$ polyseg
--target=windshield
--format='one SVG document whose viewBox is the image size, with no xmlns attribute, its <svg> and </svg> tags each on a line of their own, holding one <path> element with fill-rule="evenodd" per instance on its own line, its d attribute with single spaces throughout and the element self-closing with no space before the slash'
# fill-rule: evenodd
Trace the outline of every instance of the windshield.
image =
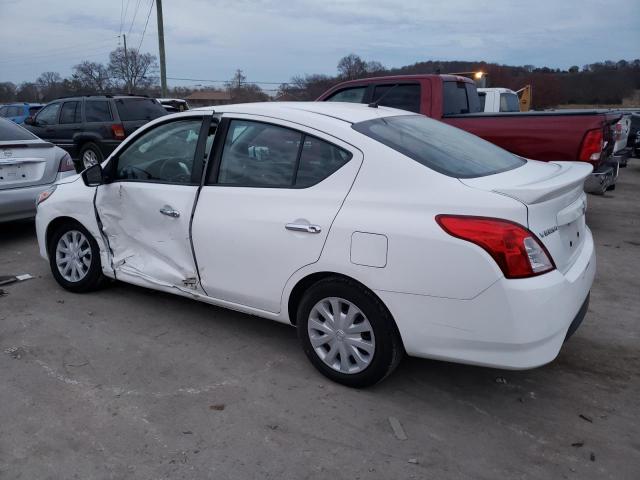
<svg viewBox="0 0 640 480">
<path fill-rule="evenodd" d="M 476 136 L 421 115 L 405 115 L 370 120 L 354 124 L 353 129 L 442 174 L 458 178 L 471 178 L 485 176 L 510 170 L 523 165 L 526 161 Z"/>
</svg>

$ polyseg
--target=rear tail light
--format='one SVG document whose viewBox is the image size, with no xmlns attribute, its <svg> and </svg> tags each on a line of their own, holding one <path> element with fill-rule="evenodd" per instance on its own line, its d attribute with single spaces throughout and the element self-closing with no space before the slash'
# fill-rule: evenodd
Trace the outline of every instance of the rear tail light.
<svg viewBox="0 0 640 480">
<path fill-rule="evenodd" d="M 65 153 L 60 162 L 58 171 L 63 172 L 75 170 L 75 166 L 73 161 L 71 157 L 68 153 Z"/>
<path fill-rule="evenodd" d="M 615 134 L 615 141 L 619 141 L 622 137 L 622 124 L 619 122 L 615 124 L 615 130 L 614 128 Z"/>
<path fill-rule="evenodd" d="M 601 159 L 600 158 L 604 145 L 604 137 L 602 129 L 594 129 L 587 132 L 583 140 L 579 156 L 579 161 L 596 162 Z"/>
<path fill-rule="evenodd" d="M 125 139 L 126 135 L 122 124 L 113 124 L 111 127 L 113 135 L 116 140 L 121 140 Z"/>
<path fill-rule="evenodd" d="M 438 215 L 435 220 L 450 235 L 475 244 L 484 249 L 496 262 L 506 277 L 511 279 L 531 277 L 545 273 L 556 268 L 549 253 L 533 233 L 526 228 L 514 222 L 501 219 L 474 216 Z"/>
</svg>

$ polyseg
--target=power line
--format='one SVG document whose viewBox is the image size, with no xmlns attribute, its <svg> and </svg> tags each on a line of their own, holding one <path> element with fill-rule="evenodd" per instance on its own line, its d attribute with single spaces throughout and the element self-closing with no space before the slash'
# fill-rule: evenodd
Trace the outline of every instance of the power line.
<svg viewBox="0 0 640 480">
<path fill-rule="evenodd" d="M 149 21 L 152 10 L 154 4 L 154 0 L 151 0 L 147 17 L 143 31 L 141 37 L 138 47 L 138 52 L 140 52 L 140 48 L 141 48 Z"/>
<path fill-rule="evenodd" d="M 87 47 L 91 47 L 109 44 L 113 41 L 111 40 L 102 40 L 97 42 L 93 42 L 79 46 L 77 42 L 67 47 L 58 47 L 48 50 L 39 50 L 37 54 L 33 55 L 22 55 L 0 60 L 0 64 L 11 63 L 17 61 L 22 61 L 26 58 L 30 59 L 41 58 L 47 58 L 61 53 L 64 54 L 73 51 L 86 49 Z"/>
<path fill-rule="evenodd" d="M 188 81 L 200 82 L 215 83 L 227 83 L 231 80 L 220 80 L 202 79 L 186 78 L 170 77 L 166 77 L 171 80 Z M 260 81 L 246 81 L 246 80 L 242 82 L 245 83 L 257 84 L 266 85 L 280 85 L 284 83 L 291 83 L 289 82 L 282 82 Z"/>
<path fill-rule="evenodd" d="M 131 23 L 128 33 L 128 35 L 130 35 L 138 12 L 141 1 L 142 0 L 137 0 L 136 6 L 135 8 L 133 17 Z"/>
</svg>

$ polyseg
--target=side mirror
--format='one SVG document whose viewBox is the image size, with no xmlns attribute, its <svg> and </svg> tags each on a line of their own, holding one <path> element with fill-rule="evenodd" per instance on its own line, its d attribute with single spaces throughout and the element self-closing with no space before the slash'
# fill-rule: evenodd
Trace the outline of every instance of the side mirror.
<svg viewBox="0 0 640 480">
<path fill-rule="evenodd" d="M 86 186 L 98 186 L 104 183 L 104 179 L 103 172 L 102 168 L 100 164 L 96 164 L 84 170 L 81 174 L 83 180 Z"/>
<path fill-rule="evenodd" d="M 29 116 L 25 118 L 24 123 L 27 125 L 35 125 L 35 121 L 33 116 Z"/>
</svg>

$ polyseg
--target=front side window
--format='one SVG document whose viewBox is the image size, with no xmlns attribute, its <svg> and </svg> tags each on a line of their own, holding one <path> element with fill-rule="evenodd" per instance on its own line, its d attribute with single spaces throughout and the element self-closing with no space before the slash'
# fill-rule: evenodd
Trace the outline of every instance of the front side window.
<svg viewBox="0 0 640 480">
<path fill-rule="evenodd" d="M 379 105 L 405 110 L 417 113 L 420 112 L 420 84 L 389 84 L 387 85 L 380 85 L 376 86 L 374 91 L 373 102 L 379 102 Z"/>
<path fill-rule="evenodd" d="M 39 113 L 36 118 L 38 124 L 43 125 L 50 125 L 57 124 L 58 119 L 58 115 L 61 105 L 60 103 L 56 103 L 45 106 Z"/>
<path fill-rule="evenodd" d="M 478 94 L 480 103 L 481 111 L 485 111 L 486 99 L 487 94 L 484 92 Z"/>
<path fill-rule="evenodd" d="M 125 180 L 185 184 L 191 184 L 195 154 L 202 122 L 201 118 L 175 121 L 160 125 L 144 133 L 127 146 L 125 150 L 118 156 L 115 180 Z"/>
<path fill-rule="evenodd" d="M 443 114 L 446 115 L 469 113 L 469 108 L 467 100 L 467 95 L 465 86 L 465 82 L 445 81 L 447 82 L 443 82 Z"/>
<path fill-rule="evenodd" d="M 339 91 L 335 93 L 324 101 L 338 102 L 361 103 L 363 102 L 367 87 L 363 86 L 361 87 L 356 87 L 344 89 Z"/>
<path fill-rule="evenodd" d="M 62 107 L 60 115 L 60 123 L 65 124 L 80 123 L 80 102 L 76 101 L 70 102 L 65 102 Z"/>
<path fill-rule="evenodd" d="M 113 118 L 108 101 L 94 100 L 86 101 L 85 106 L 85 116 L 87 122 L 108 122 L 113 120 Z"/>
<path fill-rule="evenodd" d="M 526 161 L 476 136 L 421 115 L 404 115 L 375 119 L 353 124 L 353 129 L 383 144 L 431 169 L 448 176 L 459 178 L 474 178 L 499 173 L 522 166 Z"/>
<path fill-rule="evenodd" d="M 466 89 L 469 112 L 467 113 L 477 113 L 483 111 L 481 105 L 476 85 L 472 83 L 465 82 L 465 89 Z"/>
</svg>

